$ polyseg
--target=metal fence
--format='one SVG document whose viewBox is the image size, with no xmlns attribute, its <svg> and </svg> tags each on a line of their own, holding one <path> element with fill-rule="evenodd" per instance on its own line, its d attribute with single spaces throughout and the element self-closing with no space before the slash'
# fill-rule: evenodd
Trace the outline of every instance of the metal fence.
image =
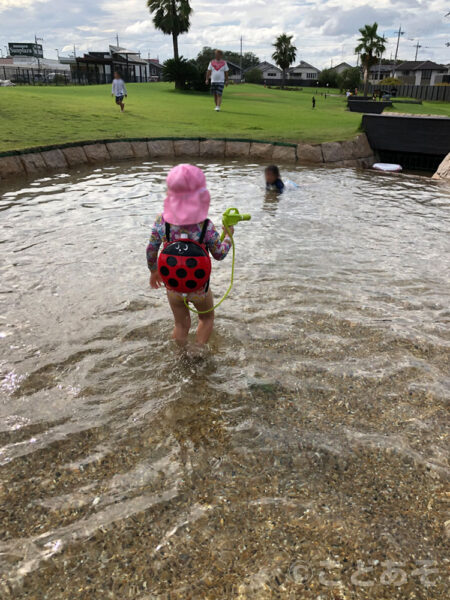
<svg viewBox="0 0 450 600">
<path fill-rule="evenodd" d="M 17 66 L 8 66 L 0 65 L 0 79 L 9 80 L 18 85 L 22 84 L 25 85 L 66 85 L 72 83 L 71 72 L 66 70 L 58 70 L 16 67 Z"/>
<path fill-rule="evenodd" d="M 372 94 L 374 90 L 380 90 L 388 92 L 391 92 L 394 87 L 397 91 L 395 96 L 399 97 L 406 97 L 416 99 L 432 101 L 446 101 L 450 102 L 450 86 L 426 86 L 404 85 L 372 85 L 368 86 Z"/>
<path fill-rule="evenodd" d="M 84 85 L 107 84 L 112 82 L 112 75 L 96 69 L 87 68 L 83 69 L 60 70 L 29 68 L 5 65 L 0 65 L 0 79 L 9 80 L 18 85 Z M 140 75 L 132 68 L 121 68 L 120 71 L 125 82 L 137 83 L 156 80 L 160 77 L 150 76 L 150 79 Z"/>
</svg>

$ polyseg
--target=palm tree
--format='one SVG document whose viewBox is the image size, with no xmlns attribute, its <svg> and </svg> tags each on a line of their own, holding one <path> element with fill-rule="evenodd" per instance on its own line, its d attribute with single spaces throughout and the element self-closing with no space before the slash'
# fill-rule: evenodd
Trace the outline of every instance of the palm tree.
<svg viewBox="0 0 450 600">
<path fill-rule="evenodd" d="M 282 71 L 282 88 L 284 88 L 286 71 L 295 60 L 297 51 L 296 47 L 292 45 L 291 41 L 293 37 L 286 34 L 282 34 L 276 38 L 274 45 L 275 51 L 272 55 L 273 59 Z"/>
<path fill-rule="evenodd" d="M 355 53 L 360 54 L 361 58 L 361 63 L 364 70 L 364 95 L 367 96 L 368 90 L 368 80 L 370 67 L 377 63 L 386 49 L 386 38 L 379 36 L 377 32 L 378 25 L 376 22 L 371 25 L 366 25 L 358 30 L 362 36 L 357 40 L 361 43 L 355 48 Z"/>
<path fill-rule="evenodd" d="M 179 60 L 178 40 L 178 36 L 189 31 L 190 25 L 190 18 L 192 11 L 188 0 L 147 0 L 147 5 L 150 11 L 153 15 L 153 22 L 156 28 L 160 30 L 165 34 L 172 35 L 174 56 L 175 60 Z"/>
</svg>

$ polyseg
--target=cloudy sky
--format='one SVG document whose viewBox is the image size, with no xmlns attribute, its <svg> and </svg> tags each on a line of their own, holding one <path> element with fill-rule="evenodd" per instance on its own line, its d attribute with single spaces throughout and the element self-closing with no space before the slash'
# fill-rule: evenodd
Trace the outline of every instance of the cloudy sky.
<svg viewBox="0 0 450 600">
<path fill-rule="evenodd" d="M 278 33 L 287 32 L 293 34 L 299 58 L 322 68 L 343 61 L 355 63 L 354 51 L 357 28 L 376 20 L 389 40 L 387 58 L 395 53 L 396 31 L 400 25 L 405 32 L 401 40 L 399 58 L 414 60 L 416 42 L 420 42 L 419 58 L 450 63 L 450 48 L 445 45 L 450 39 L 450 17 L 445 16 L 450 10 L 450 0 L 379 0 L 375 3 L 366 0 L 192 0 L 193 13 L 191 32 L 180 37 L 180 50 L 183 56 L 194 57 L 203 45 L 217 46 L 234 50 L 239 50 L 239 38 L 243 36 L 244 51 L 251 50 L 263 59 L 270 60 L 272 42 Z M 4 55 L 7 42 L 31 42 L 35 34 L 44 39 L 44 53 L 48 58 L 56 57 L 56 50 L 69 55 L 75 43 L 77 52 L 106 49 L 109 43 L 114 43 L 117 32 L 121 45 L 164 60 L 172 55 L 171 39 L 154 30 L 145 0 L 16 0 L 0 0 L 0 47 Z"/>
</svg>

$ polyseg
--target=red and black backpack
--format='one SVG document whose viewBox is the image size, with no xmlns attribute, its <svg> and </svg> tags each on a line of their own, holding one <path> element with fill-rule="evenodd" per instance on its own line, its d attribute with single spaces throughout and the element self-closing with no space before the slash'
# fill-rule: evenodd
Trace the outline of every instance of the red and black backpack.
<svg viewBox="0 0 450 600">
<path fill-rule="evenodd" d="M 190 239 L 179 239 L 170 243 L 170 223 L 165 223 L 166 242 L 163 249 L 158 258 L 158 271 L 166 287 L 170 290 L 182 293 L 192 293 L 208 286 L 211 273 L 211 260 L 204 241 L 209 221 L 207 218 L 203 224 L 201 234 L 198 242 Z"/>
</svg>

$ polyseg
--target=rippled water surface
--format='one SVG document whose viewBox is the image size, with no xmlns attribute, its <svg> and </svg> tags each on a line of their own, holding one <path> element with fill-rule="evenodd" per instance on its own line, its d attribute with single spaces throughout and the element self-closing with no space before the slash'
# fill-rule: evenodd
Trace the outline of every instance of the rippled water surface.
<svg viewBox="0 0 450 600">
<path fill-rule="evenodd" d="M 165 176 L 170 164 L 121 165 L 1 187 L 1 387 L 0 450 L 1 472 L 1 597 L 44 599 L 172 599 L 305 598 L 340 600 L 350 598 L 444 598 L 447 586 L 448 498 L 445 486 L 449 472 L 446 427 L 449 392 L 449 189 L 429 180 L 323 168 L 283 171 L 300 187 L 279 197 L 265 194 L 258 165 L 203 164 L 213 198 L 211 217 L 218 223 L 223 210 L 231 205 L 252 213 L 253 221 L 237 226 L 236 287 L 218 313 L 209 354 L 202 359 L 176 349 L 170 341 L 172 322 L 163 292 L 149 289 L 144 247 L 154 218 L 162 206 Z M 212 285 L 217 297 L 227 288 L 230 260 L 215 267 Z"/>
</svg>

